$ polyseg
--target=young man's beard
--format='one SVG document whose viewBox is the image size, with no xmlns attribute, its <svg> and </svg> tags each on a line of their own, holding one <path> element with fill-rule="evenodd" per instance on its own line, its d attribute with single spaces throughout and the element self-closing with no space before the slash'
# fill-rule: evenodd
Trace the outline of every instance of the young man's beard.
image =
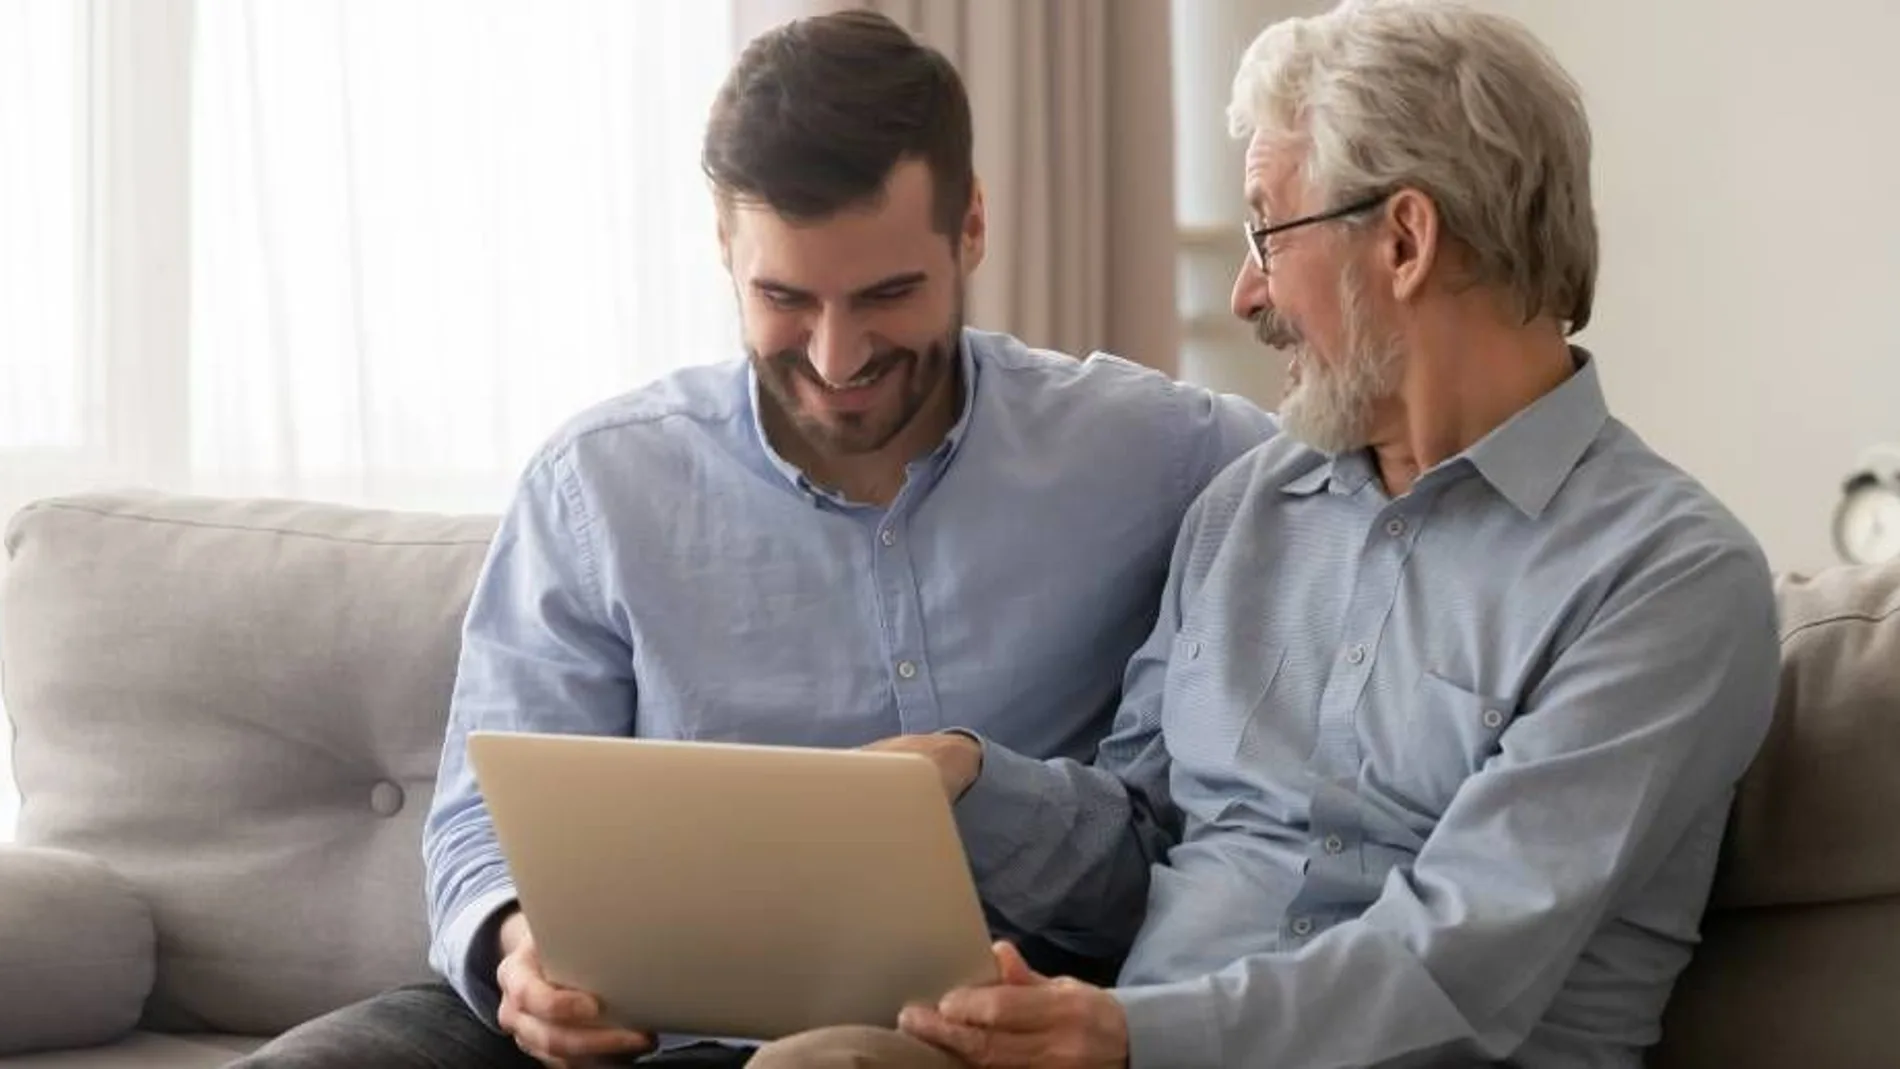
<svg viewBox="0 0 1900 1069">
<path fill-rule="evenodd" d="M 819 376 L 803 350 L 784 350 L 765 357 L 752 350 L 751 356 L 764 393 L 809 444 L 825 451 L 848 454 L 872 453 L 886 446 L 923 411 L 955 366 L 961 341 L 962 313 L 960 300 L 948 330 L 921 350 L 895 346 L 875 352 L 858 377 L 878 386 L 889 376 L 899 376 L 899 393 L 888 404 L 860 412 L 809 411 L 799 396 L 800 379 L 821 389 L 832 387 Z"/>
<path fill-rule="evenodd" d="M 1337 365 L 1330 365 L 1312 350 L 1301 333 L 1275 312 L 1269 311 L 1256 323 L 1256 335 L 1265 343 L 1292 352 L 1296 379 L 1281 403 L 1279 415 L 1284 431 L 1320 451 L 1336 455 L 1368 446 L 1375 404 L 1392 396 L 1399 384 L 1402 357 L 1397 342 L 1376 325 L 1357 271 L 1348 266 L 1339 282 L 1339 299 L 1344 330 L 1344 353 Z"/>
</svg>

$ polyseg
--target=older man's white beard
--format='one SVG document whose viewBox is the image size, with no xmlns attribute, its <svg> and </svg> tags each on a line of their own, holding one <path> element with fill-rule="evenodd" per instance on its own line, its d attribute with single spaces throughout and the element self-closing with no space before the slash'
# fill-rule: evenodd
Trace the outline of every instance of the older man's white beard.
<svg viewBox="0 0 1900 1069">
<path fill-rule="evenodd" d="M 1400 374 L 1400 351 L 1394 339 L 1378 334 L 1357 279 L 1349 271 L 1340 281 L 1340 299 L 1345 328 L 1345 357 L 1337 366 L 1330 366 L 1303 343 L 1298 346 L 1295 357 L 1297 380 L 1283 400 L 1279 414 L 1283 430 L 1317 450 L 1336 455 L 1369 446 L 1374 404 L 1395 394 Z"/>
</svg>

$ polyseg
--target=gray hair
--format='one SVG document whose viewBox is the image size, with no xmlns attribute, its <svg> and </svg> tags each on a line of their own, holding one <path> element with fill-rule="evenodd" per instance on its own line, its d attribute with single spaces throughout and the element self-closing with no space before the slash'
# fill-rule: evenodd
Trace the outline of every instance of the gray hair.
<svg viewBox="0 0 1900 1069">
<path fill-rule="evenodd" d="M 1477 282 L 1505 288 L 1527 322 L 1548 313 L 1573 334 L 1590 319 L 1598 264 L 1597 232 L 1590 187 L 1591 135 L 1579 88 L 1547 49 L 1520 22 L 1444 0 L 1350 0 L 1324 15 L 1280 21 L 1260 34 L 1245 52 L 1234 80 L 1228 115 L 1232 134 L 1242 138 L 1258 134 L 1273 144 L 1306 148 L 1305 178 L 1330 206 L 1410 186 L 1430 196 L 1445 231 L 1470 250 Z"/>
</svg>

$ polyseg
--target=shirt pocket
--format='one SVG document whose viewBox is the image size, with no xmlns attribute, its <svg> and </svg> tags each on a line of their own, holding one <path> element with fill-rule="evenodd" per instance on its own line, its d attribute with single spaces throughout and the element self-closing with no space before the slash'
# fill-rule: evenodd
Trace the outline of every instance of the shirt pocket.
<svg viewBox="0 0 1900 1069">
<path fill-rule="evenodd" d="M 1217 642 L 1198 631 L 1182 631 L 1172 642 L 1162 719 L 1169 754 L 1176 763 L 1201 773 L 1227 777 L 1234 772 L 1235 758 L 1264 699 L 1279 672 L 1284 658 L 1284 649 L 1267 643 Z"/>
<path fill-rule="evenodd" d="M 1443 814 L 1462 785 L 1498 752 L 1500 739 L 1516 712 L 1515 698 L 1480 693 L 1426 669 L 1414 690 L 1394 746 L 1382 756 L 1387 765 L 1383 778 L 1418 810 L 1435 818 Z"/>
</svg>

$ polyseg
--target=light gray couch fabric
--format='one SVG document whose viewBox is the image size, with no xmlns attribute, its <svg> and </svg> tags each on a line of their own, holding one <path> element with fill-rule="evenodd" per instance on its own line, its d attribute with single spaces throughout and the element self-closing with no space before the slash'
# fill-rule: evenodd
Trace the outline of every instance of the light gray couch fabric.
<svg viewBox="0 0 1900 1069">
<path fill-rule="evenodd" d="M 153 982 L 155 936 L 151 913 L 132 885 L 96 859 L 66 851 L 0 846 L 0 1054 L 100 1044 L 124 1035 L 138 1021 Z"/>
<path fill-rule="evenodd" d="M 419 831 L 432 792 L 465 605 L 494 527 L 493 519 L 381 513 L 302 503 L 102 494 L 45 502 L 24 509 L 8 526 L 6 583 L 0 591 L 0 655 L 7 708 L 14 722 L 21 843 L 77 851 L 102 861 L 136 887 L 154 918 L 158 939 L 155 980 L 142 1016 L 145 1028 L 266 1035 L 389 987 L 428 978 Z"/>
</svg>

